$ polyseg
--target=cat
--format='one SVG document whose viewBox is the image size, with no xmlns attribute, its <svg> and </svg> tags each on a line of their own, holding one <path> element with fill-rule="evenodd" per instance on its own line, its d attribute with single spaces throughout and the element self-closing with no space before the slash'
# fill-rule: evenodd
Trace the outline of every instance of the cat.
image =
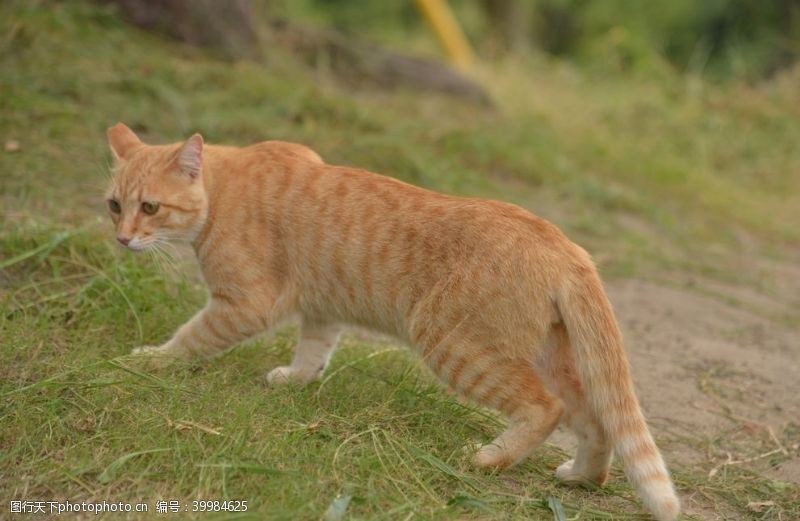
<svg viewBox="0 0 800 521">
<path fill-rule="evenodd" d="M 341 322 L 369 327 L 404 339 L 442 381 L 461 396 L 499 411 L 508 418 L 508 426 L 493 442 L 480 446 L 471 461 L 480 468 L 500 469 L 519 463 L 563 421 L 579 436 L 576 457 L 557 467 L 556 476 L 566 483 L 604 484 L 614 452 L 621 457 L 628 477 L 656 520 L 676 520 L 680 506 L 666 466 L 652 438 L 635 395 L 621 334 L 595 267 L 588 254 L 552 224 L 519 207 L 496 201 L 443 195 L 363 170 L 325 164 L 315 152 L 301 145 L 270 141 L 243 148 L 207 145 L 198 133 L 181 143 L 161 146 L 146 145 L 121 122 L 106 132 L 114 158 L 114 179 L 106 198 L 119 242 L 131 250 L 147 250 L 165 241 L 184 240 L 192 244 L 210 294 L 207 305 L 162 346 L 139 348 L 136 353 L 162 360 L 211 357 L 296 315 L 302 319 L 301 330 L 291 364 L 273 369 L 266 377 L 271 385 L 306 384 L 320 378 L 336 345 Z"/>
</svg>

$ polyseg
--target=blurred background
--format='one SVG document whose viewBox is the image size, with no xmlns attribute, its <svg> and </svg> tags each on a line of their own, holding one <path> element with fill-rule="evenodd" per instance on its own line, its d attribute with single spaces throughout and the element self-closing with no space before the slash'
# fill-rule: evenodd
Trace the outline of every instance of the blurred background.
<svg viewBox="0 0 800 521">
<path fill-rule="evenodd" d="M 564 502 L 573 516 L 584 507 L 636 516 L 638 509 L 615 466 L 615 484 L 600 496 L 558 488 L 551 475 L 570 442 L 557 441 L 507 477 L 475 475 L 455 449 L 477 432 L 486 438 L 498 423 L 462 408 L 435 388 L 414 358 L 394 351 L 374 358 L 374 341 L 352 340 L 336 355 L 332 371 L 341 370 L 322 394 L 271 394 L 266 412 L 256 374 L 289 358 L 291 335 L 246 345 L 212 368 L 158 378 L 129 368 L 124 356 L 135 345 L 159 343 L 204 303 L 205 292 L 182 253 L 162 260 L 124 254 L 115 246 L 103 196 L 111 167 L 104 129 L 122 120 L 149 143 L 177 142 L 198 131 L 211 143 L 244 145 L 274 138 L 314 147 L 328 163 L 357 166 L 442 192 L 500 199 L 524 206 L 558 225 L 593 255 L 606 281 L 626 337 L 640 395 L 692 519 L 800 519 L 798 393 L 800 305 L 800 5 L 797 0 L 380 0 L 3 0 L 0 4 L 0 384 L 1 393 L 0 479 L 0 498 L 61 491 L 70 498 L 153 499 L 153 489 L 164 497 L 249 497 L 264 508 L 278 508 L 284 519 L 318 518 L 341 497 L 361 498 L 348 507 L 367 519 L 388 511 L 448 518 L 464 513 L 491 518 L 549 516 L 547 494 Z M 260 436 L 228 438 L 199 433 L 193 425 L 238 426 Z M 359 452 L 351 441 L 371 428 L 372 451 Z M 299 472 L 283 482 L 261 479 L 284 466 Z"/>
<path fill-rule="evenodd" d="M 563 0 L 470 0 L 436 1 L 274 0 L 105 0 L 96 2 L 10 1 L 3 3 L 2 68 L 4 206 L 25 212 L 99 211 L 95 198 L 66 209 L 50 203 L 79 185 L 79 194 L 97 185 L 96 171 L 105 169 L 101 130 L 120 119 L 153 141 L 176 140 L 200 130 L 210 142 L 247 143 L 268 138 L 300 141 L 313 147 L 331 162 L 357 165 L 443 191 L 508 198 L 534 209 L 602 250 L 614 271 L 632 272 L 653 261 L 718 265 L 725 258 L 712 258 L 717 252 L 797 243 L 800 83 L 800 8 L 795 0 L 735 0 L 650 2 Z M 451 25 L 431 23 L 431 12 L 448 15 Z M 30 173 L 59 171 L 55 180 Z M 685 252 L 700 245 L 704 259 Z M 71 161 L 49 156 L 69 153 Z"/>
</svg>

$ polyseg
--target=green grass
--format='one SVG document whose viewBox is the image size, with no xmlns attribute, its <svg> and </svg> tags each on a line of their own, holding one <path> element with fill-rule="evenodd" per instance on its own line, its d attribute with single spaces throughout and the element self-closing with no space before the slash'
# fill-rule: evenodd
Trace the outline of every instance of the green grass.
<svg viewBox="0 0 800 521">
<path fill-rule="evenodd" d="M 469 467 L 465 445 L 490 437 L 502 425 L 483 411 L 461 405 L 444 394 L 408 353 L 396 345 L 368 346 L 349 340 L 342 346 L 323 382 L 303 389 L 267 389 L 262 378 L 265 371 L 289 358 L 293 337 L 288 330 L 267 345 L 253 341 L 214 363 L 152 373 L 136 359 L 125 355 L 131 346 L 162 339 L 203 302 L 202 289 L 187 282 L 169 281 L 154 272 L 148 258 L 129 256 L 119 259 L 110 243 L 97 244 L 91 232 L 78 232 L 55 243 L 53 230 L 28 231 L 23 235 L 5 235 L 3 245 L 38 254 L 6 260 L 4 273 L 10 280 L 27 281 L 8 292 L 3 315 L 2 458 L 3 474 L 24 478 L 3 481 L 3 498 L 148 501 L 152 509 L 156 499 L 247 499 L 256 519 L 266 514 L 275 519 L 317 518 L 339 494 L 352 497 L 347 513 L 355 518 L 455 517 L 480 513 L 541 516 L 547 512 L 546 498 L 559 497 L 567 507 L 592 511 L 586 495 L 556 486 L 551 472 L 566 456 L 549 446 L 534 460 L 502 476 L 477 473 Z M 631 492 L 623 484 L 604 492 L 606 507 L 631 511 Z"/>
<path fill-rule="evenodd" d="M 206 295 L 188 266 L 184 277 L 160 269 L 149 257 L 122 254 L 114 245 L 101 198 L 109 165 L 103 129 L 122 120 L 153 142 L 178 140 L 199 129 L 210 142 L 247 143 L 263 139 L 283 139 L 310 144 L 330 162 L 358 165 L 442 191 L 496 197 L 521 203 L 558 223 L 599 257 L 605 274 L 624 275 L 679 269 L 730 277 L 738 265 L 735 255 L 745 238 L 773 257 L 798 244 L 800 140 L 796 92 L 781 81 L 759 87 L 708 87 L 664 72 L 664 77 L 607 76 L 536 57 L 480 70 L 498 100 L 496 111 L 417 92 L 348 91 L 321 73 L 274 49 L 265 63 L 222 63 L 202 51 L 166 42 L 124 26 L 111 11 L 91 3 L 4 2 L 0 10 L 0 146 L 16 140 L 19 150 L 0 150 L 0 498 L 135 501 L 214 499 L 249 500 L 249 518 L 318 519 L 345 506 L 350 519 L 554 518 L 548 502 L 561 501 L 570 517 L 628 519 L 643 516 L 618 467 L 611 485 L 598 492 L 559 487 L 551 474 L 567 455 L 549 445 L 516 469 L 492 476 L 469 467 L 467 444 L 492 438 L 502 423 L 484 411 L 460 405 L 443 393 L 411 355 L 394 345 L 372 346 L 351 337 L 337 353 L 325 381 L 302 390 L 266 388 L 261 375 L 291 357 L 292 331 L 283 331 L 273 340 L 254 340 L 213 363 L 153 372 L 125 354 L 137 345 L 159 343 L 201 306 Z M 675 472 L 679 487 L 698 490 L 730 518 L 748 515 L 746 490 L 767 490 L 779 505 L 763 518 L 788 519 L 800 512 L 797 492 L 734 468 L 720 481 L 708 481 L 693 468 Z"/>
</svg>

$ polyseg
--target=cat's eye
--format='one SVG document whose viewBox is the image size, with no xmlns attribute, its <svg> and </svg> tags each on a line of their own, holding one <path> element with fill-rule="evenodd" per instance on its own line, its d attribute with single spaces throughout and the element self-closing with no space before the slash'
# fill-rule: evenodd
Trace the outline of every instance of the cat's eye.
<svg viewBox="0 0 800 521">
<path fill-rule="evenodd" d="M 115 199 L 112 199 L 108 200 L 108 205 L 109 209 L 112 213 L 119 214 L 121 211 L 121 206 L 119 202 Z"/>
<path fill-rule="evenodd" d="M 148 215 L 154 215 L 158 210 L 160 205 L 156 202 L 146 201 L 142 203 L 141 208 L 144 213 Z"/>
</svg>

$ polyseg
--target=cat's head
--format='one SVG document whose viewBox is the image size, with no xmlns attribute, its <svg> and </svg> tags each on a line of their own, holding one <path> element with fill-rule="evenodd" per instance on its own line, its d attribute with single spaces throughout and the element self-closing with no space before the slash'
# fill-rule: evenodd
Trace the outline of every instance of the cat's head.
<svg viewBox="0 0 800 521">
<path fill-rule="evenodd" d="M 157 247 L 159 243 L 169 241 L 193 241 L 204 225 L 207 215 L 207 197 L 202 178 L 203 172 L 203 138 L 197 133 L 183 143 L 161 146 L 146 145 L 125 124 L 119 123 L 107 130 L 108 141 L 114 158 L 113 181 L 106 194 L 108 210 L 116 228 L 117 240 L 131 250 L 146 250 Z"/>
</svg>

